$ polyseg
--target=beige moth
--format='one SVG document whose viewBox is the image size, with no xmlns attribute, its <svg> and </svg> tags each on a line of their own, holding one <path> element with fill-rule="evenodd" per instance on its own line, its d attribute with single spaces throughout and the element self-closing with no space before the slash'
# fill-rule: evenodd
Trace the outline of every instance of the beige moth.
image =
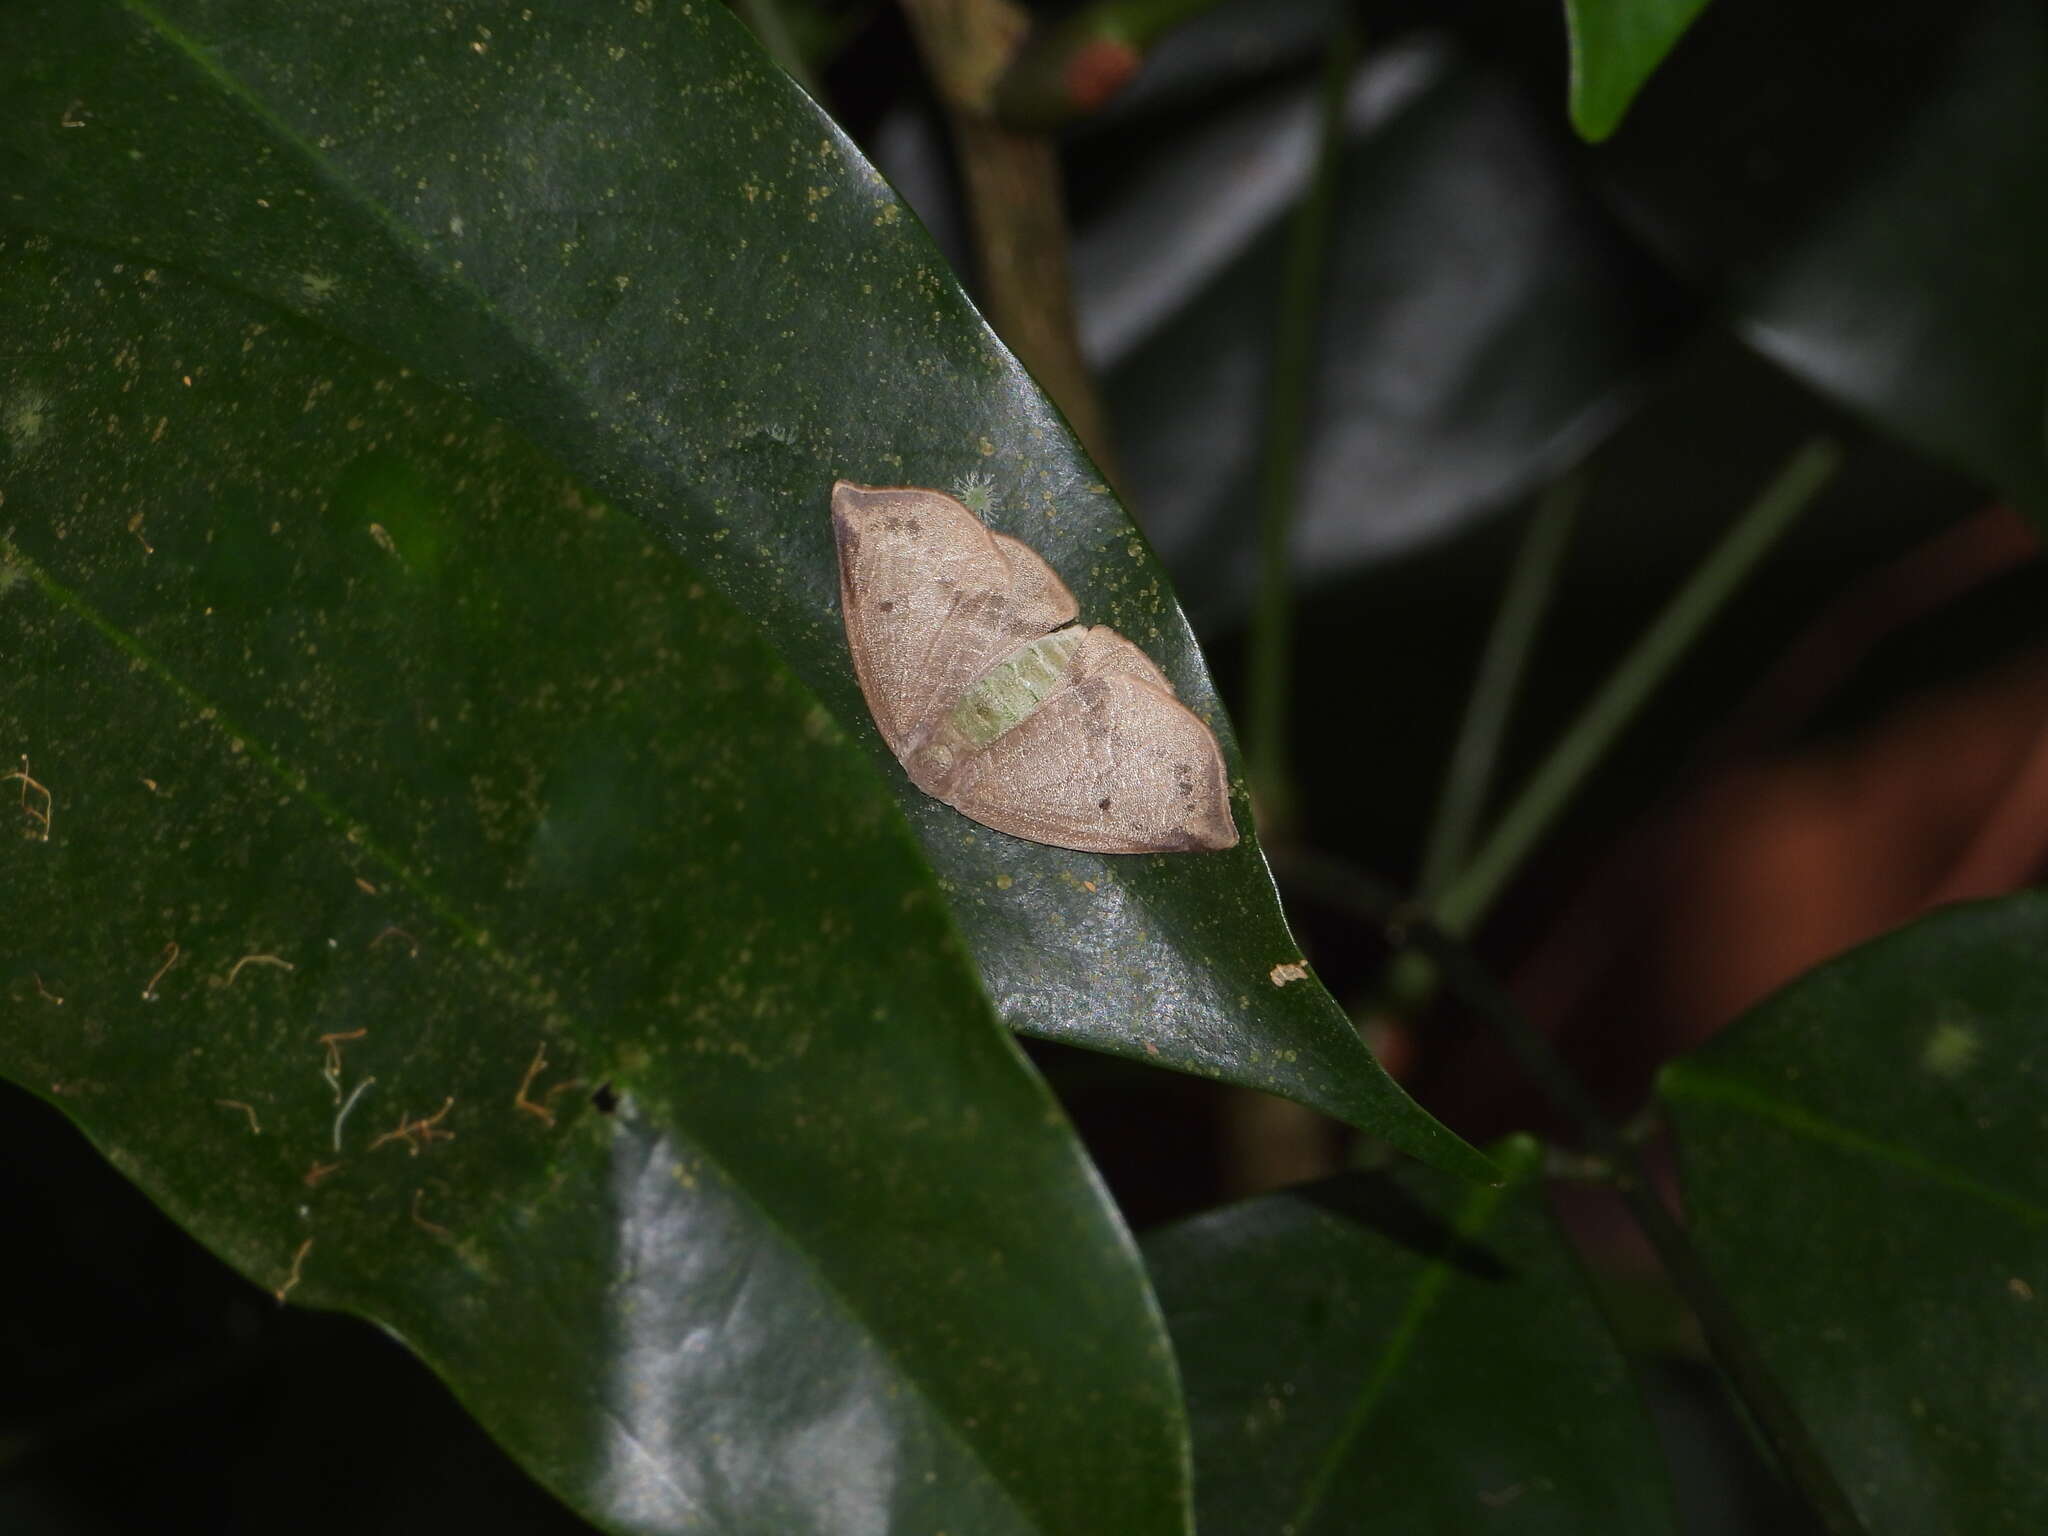
<svg viewBox="0 0 2048 1536">
<path fill-rule="evenodd" d="M 844 621 L 855 672 L 875 724 L 917 787 L 985 826 L 1019 838 L 1084 851 L 1121 854 L 1225 849 L 1237 843 L 1222 755 L 1210 728 L 1178 700 L 1169 681 L 1141 650 L 1111 628 L 1079 624 L 1077 600 L 1047 563 L 1023 542 L 991 530 L 957 498 L 930 488 L 864 486 L 840 480 L 831 494 Z"/>
</svg>

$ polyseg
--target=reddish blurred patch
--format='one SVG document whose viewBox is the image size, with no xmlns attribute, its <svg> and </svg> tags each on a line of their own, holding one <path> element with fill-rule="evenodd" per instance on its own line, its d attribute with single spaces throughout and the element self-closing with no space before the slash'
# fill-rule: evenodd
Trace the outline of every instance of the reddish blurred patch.
<svg viewBox="0 0 2048 1536">
<path fill-rule="evenodd" d="M 1085 114 L 1099 109 L 1123 88 L 1136 73 L 1142 61 L 1140 53 L 1124 42 L 1108 39 L 1095 39 L 1081 45 L 1067 60 L 1062 75 L 1064 89 L 1074 110 Z"/>
<path fill-rule="evenodd" d="M 1901 701 L 1850 738 L 1792 750 L 1777 748 L 1888 634 L 2038 554 L 2036 539 L 2016 516 L 1999 510 L 1951 530 L 1857 587 L 1819 619 L 1744 706 L 1667 809 L 1631 837 L 1592 876 L 1513 976 L 1516 995 L 1612 1112 L 1626 1116 L 1641 1104 L 1660 1063 L 1696 1045 L 1761 997 L 1828 957 L 1897 926 L 1941 902 L 2000 894 L 2026 883 L 2048 865 L 2048 649 L 2014 656 L 1963 681 Z M 1429 1103 L 1468 1138 L 1532 1127 L 1568 1136 L 1490 1039 L 1472 1039 L 1427 1069 Z"/>
</svg>

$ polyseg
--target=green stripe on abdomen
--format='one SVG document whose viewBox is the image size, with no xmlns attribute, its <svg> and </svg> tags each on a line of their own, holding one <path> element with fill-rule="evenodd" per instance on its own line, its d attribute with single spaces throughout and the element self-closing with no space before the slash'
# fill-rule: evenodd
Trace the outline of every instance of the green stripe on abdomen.
<svg viewBox="0 0 2048 1536">
<path fill-rule="evenodd" d="M 1086 626 L 1074 625 L 1032 641 L 1006 656 L 965 692 L 949 719 L 953 727 L 975 748 L 985 747 L 1028 716 L 1065 675 L 1086 634 Z"/>
</svg>

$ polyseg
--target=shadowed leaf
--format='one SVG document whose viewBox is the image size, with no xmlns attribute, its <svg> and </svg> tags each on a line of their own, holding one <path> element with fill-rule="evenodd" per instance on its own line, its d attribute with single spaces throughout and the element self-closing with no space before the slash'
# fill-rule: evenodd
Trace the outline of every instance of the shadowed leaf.
<svg viewBox="0 0 2048 1536">
<path fill-rule="evenodd" d="M 2040 960 L 2048 941 L 2048 899 L 2027 895 L 1943 911 L 1808 974 L 1664 1074 L 1661 1090 L 1678 1130 L 1687 1206 L 1696 1238 L 1873 1533 L 2036 1531 L 2048 1520 L 2048 1480 L 2040 1452 L 2048 1433 L 2041 1383 L 2048 1375 L 2048 1169 L 2039 1154 L 2048 1071 L 2041 1027 L 2048 991 Z"/>
<path fill-rule="evenodd" d="M 1671 1509 L 1639 1401 L 1566 1248 L 1541 1206 L 1537 1146 L 1524 1138 L 1495 1149 L 1509 1187 L 1474 1190 L 1413 1169 L 1390 1175 L 1347 1174 L 1208 1214 L 1150 1235 L 1144 1246 L 1188 1381 L 1203 1531 L 1220 1536 L 1284 1529 L 1308 1536 L 1358 1531 L 1671 1532 Z"/>
</svg>

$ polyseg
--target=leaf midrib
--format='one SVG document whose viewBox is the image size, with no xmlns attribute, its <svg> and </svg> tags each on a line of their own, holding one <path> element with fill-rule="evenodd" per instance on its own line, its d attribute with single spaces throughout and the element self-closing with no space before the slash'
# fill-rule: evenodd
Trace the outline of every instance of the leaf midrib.
<svg viewBox="0 0 2048 1536">
<path fill-rule="evenodd" d="M 1342 1423 L 1324 1451 L 1287 1520 L 1278 1529 L 1289 1532 L 1305 1532 L 1356 1440 L 1363 1432 L 1416 1343 L 1423 1326 L 1451 1279 L 1452 1265 L 1448 1250 L 1431 1259 L 1413 1281 L 1398 1321 Z M 1476 1186 L 1468 1192 L 1451 1226 L 1460 1240 L 1470 1242 L 1483 1234 L 1504 1201 L 1521 1183 L 1515 1157 L 1504 1155 L 1498 1160 L 1508 1176 L 1501 1184 Z"/>
<path fill-rule="evenodd" d="M 1665 1069 L 1659 1088 L 1666 1099 L 1735 1109 L 1817 1143 L 1876 1162 L 1939 1185 L 2014 1216 L 2031 1225 L 2048 1225 L 2048 1209 L 1911 1149 L 1839 1123 L 1803 1105 L 1773 1096 L 1751 1080 L 1717 1073 L 1685 1061 Z"/>
</svg>

